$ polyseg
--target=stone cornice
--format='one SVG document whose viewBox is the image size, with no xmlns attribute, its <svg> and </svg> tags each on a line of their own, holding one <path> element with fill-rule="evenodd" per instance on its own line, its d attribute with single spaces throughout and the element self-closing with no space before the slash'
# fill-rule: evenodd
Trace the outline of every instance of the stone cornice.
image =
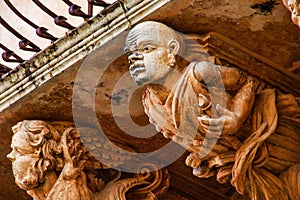
<svg viewBox="0 0 300 200">
<path fill-rule="evenodd" d="M 105 11 L 99 14 L 76 29 L 74 30 L 65 37 L 60 39 L 25 63 L 9 73 L 3 76 L 0 80 L 1 84 L 0 91 L 0 111 L 2 111 L 24 96 L 70 67 L 74 64 L 82 59 L 90 53 L 130 27 L 154 11 L 173 0 L 122 0 L 115 4 Z"/>
</svg>

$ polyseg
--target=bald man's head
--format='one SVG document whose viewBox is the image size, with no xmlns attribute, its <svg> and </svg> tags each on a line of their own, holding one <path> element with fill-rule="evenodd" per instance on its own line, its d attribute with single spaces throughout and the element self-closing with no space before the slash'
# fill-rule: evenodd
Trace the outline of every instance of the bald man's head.
<svg viewBox="0 0 300 200">
<path fill-rule="evenodd" d="M 137 42 L 138 44 L 140 38 L 144 38 L 143 39 L 147 38 L 149 42 L 153 42 L 165 47 L 168 48 L 168 45 L 169 41 L 177 41 L 181 51 L 183 48 L 183 43 L 181 37 L 171 28 L 159 22 L 150 21 L 146 21 L 139 24 L 134 27 L 129 33 L 126 39 L 126 45 L 124 50 L 126 54 L 131 54 L 129 53 L 133 50 L 137 50 Z"/>
<path fill-rule="evenodd" d="M 175 66 L 176 62 L 176 56 L 181 48 L 181 42 L 180 37 L 176 34 L 174 30 L 167 26 L 158 22 L 148 21 L 139 24 L 132 29 L 129 33 L 126 40 L 125 52 L 128 56 L 128 59 L 130 64 L 129 71 L 134 81 L 139 85 L 156 81 L 163 79 Z"/>
</svg>

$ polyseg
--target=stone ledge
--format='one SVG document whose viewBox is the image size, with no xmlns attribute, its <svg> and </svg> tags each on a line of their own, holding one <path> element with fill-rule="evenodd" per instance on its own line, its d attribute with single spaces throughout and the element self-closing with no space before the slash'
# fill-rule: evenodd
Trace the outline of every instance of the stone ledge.
<svg viewBox="0 0 300 200">
<path fill-rule="evenodd" d="M 1 84 L 0 91 L 0 111 L 2 111 L 24 96 L 70 67 L 77 62 L 81 60 L 94 50 L 106 43 L 122 32 L 126 30 L 139 21 L 154 11 L 173 0 L 148 0 L 144 1 L 136 0 L 127 0 L 125 1 L 120 1 L 119 5 L 113 6 L 105 12 L 99 14 L 76 29 L 71 32 L 70 34 L 56 42 L 35 56 L 23 65 L 12 71 L 0 79 Z M 130 14 L 130 21 L 127 19 Z"/>
</svg>

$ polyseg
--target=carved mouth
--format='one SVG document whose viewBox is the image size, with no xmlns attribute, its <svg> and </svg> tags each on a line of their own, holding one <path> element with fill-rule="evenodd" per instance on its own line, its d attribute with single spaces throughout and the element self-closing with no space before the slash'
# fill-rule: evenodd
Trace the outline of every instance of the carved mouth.
<svg viewBox="0 0 300 200">
<path fill-rule="evenodd" d="M 13 173 L 13 175 L 16 176 L 20 176 L 25 177 L 26 176 L 24 172 L 20 170 L 16 167 L 13 167 L 13 171 L 12 169 Z"/>
<path fill-rule="evenodd" d="M 130 74 L 133 76 L 135 76 L 139 74 L 140 73 L 145 71 L 145 69 L 144 65 L 137 65 L 139 66 L 130 67 Z"/>
</svg>

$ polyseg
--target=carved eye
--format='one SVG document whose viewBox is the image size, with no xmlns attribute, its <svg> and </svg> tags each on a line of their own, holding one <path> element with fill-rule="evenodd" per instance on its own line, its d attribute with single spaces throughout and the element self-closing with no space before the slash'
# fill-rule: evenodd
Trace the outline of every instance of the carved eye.
<svg viewBox="0 0 300 200">
<path fill-rule="evenodd" d="M 24 154 L 19 148 L 15 148 L 14 152 L 15 151 L 18 155 L 24 155 Z"/>
<path fill-rule="evenodd" d="M 293 3 L 289 1 L 288 3 L 288 7 L 292 10 L 294 9 L 294 4 Z"/>
<path fill-rule="evenodd" d="M 155 47 L 148 45 L 143 47 L 143 52 L 147 53 L 150 52 L 155 49 Z"/>
</svg>

